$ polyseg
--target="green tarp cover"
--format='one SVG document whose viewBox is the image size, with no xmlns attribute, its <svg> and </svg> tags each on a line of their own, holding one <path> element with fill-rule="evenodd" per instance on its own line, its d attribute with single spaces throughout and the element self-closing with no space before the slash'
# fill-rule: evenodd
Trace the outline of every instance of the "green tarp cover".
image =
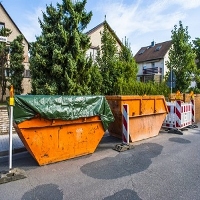
<svg viewBox="0 0 200 200">
<path fill-rule="evenodd" d="M 17 124 L 26 120 L 30 119 L 34 117 L 39 113 L 42 118 L 49 119 L 53 119 L 72 120 L 84 117 L 99 116 L 103 124 L 104 129 L 107 129 L 110 123 L 114 121 L 114 118 L 109 106 L 108 102 L 104 96 L 68 96 L 62 95 L 64 96 L 58 95 L 15 95 L 15 104 L 13 108 L 13 116 L 14 120 Z"/>
</svg>

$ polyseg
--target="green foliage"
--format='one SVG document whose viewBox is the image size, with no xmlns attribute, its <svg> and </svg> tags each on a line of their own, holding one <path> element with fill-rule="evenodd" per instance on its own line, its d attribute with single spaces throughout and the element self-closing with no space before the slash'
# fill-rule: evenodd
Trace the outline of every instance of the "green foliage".
<svg viewBox="0 0 200 200">
<path fill-rule="evenodd" d="M 91 78 L 91 85 L 90 83 L 91 94 L 96 95 L 101 95 L 101 88 L 104 83 L 103 84 L 103 79 L 99 69 L 98 65 L 94 64 L 91 68 L 90 70 Z"/>
<path fill-rule="evenodd" d="M 180 90 L 178 91 L 184 92 L 188 89 L 193 79 L 192 74 L 195 74 L 196 72 L 195 56 L 196 56 L 192 48 L 192 44 L 189 41 L 190 37 L 188 33 L 188 27 L 184 28 L 181 21 L 179 22 L 179 26 L 178 28 L 176 24 L 174 27 L 174 30 L 172 30 L 172 37 L 171 35 L 172 41 L 172 46 L 169 52 L 169 60 L 166 64 L 170 72 L 171 68 L 174 72 L 176 76 L 176 86 L 174 90 L 175 91 Z M 166 77 L 168 77 L 169 73 L 167 73 Z"/>
<path fill-rule="evenodd" d="M 137 63 L 136 63 L 128 43 L 127 39 L 125 37 L 125 42 L 119 54 L 119 58 L 117 64 L 117 66 L 115 70 L 117 74 L 116 82 L 114 84 L 114 89 L 117 94 L 122 93 L 123 93 L 123 86 L 124 84 L 130 87 L 129 89 L 131 90 L 131 84 L 136 81 L 138 69 Z"/>
<path fill-rule="evenodd" d="M 196 54 L 196 63 L 199 70 L 200 68 L 200 38 L 195 38 L 195 40 L 193 40 L 194 48 L 194 50 Z"/>
<path fill-rule="evenodd" d="M 120 93 L 118 94 L 123 95 L 163 95 L 167 98 L 170 93 L 170 89 L 167 86 L 165 82 L 159 83 L 149 82 L 145 82 L 147 83 L 136 81 L 131 81 L 133 82 L 125 83 L 127 82 L 122 83 L 122 87 Z"/>
<path fill-rule="evenodd" d="M 200 89 L 197 85 L 197 87 L 190 87 L 187 92 L 190 93 L 191 91 L 195 93 L 196 94 L 200 94 Z"/>
<path fill-rule="evenodd" d="M 111 33 L 108 29 L 108 25 L 106 21 L 104 23 L 104 27 L 103 32 L 101 36 L 101 43 L 102 43 L 101 47 L 97 52 L 96 61 L 99 67 L 103 82 L 101 89 L 101 93 L 105 95 L 112 94 L 114 94 L 113 87 L 114 89 L 114 83 L 116 82 L 117 76 L 115 69 L 117 66 L 118 57 L 117 55 L 118 51 L 115 38 L 113 36 Z"/>
<path fill-rule="evenodd" d="M 52 4 L 46 7 L 46 13 L 43 12 L 43 21 L 39 20 L 40 26 L 42 30 L 42 34 L 36 38 L 36 42 L 31 43 L 30 56 L 30 67 L 32 79 L 32 94 L 59 94 L 78 95 L 91 94 L 91 79 L 92 63 L 91 59 L 86 58 L 86 52 L 90 46 L 90 38 L 82 32 L 87 26 L 90 21 L 92 16 L 92 12 L 86 13 L 85 8 L 86 0 L 80 1 L 74 3 L 70 0 L 63 0 L 61 4 L 57 3 L 57 7 L 53 7 Z"/>
<path fill-rule="evenodd" d="M 2 94 L 1 97 L 1 101 L 3 101 L 3 95 L 5 95 L 6 91 L 6 85 L 7 79 L 5 75 L 5 69 L 9 67 L 8 58 L 9 50 L 9 46 L 7 46 L 5 42 L 0 42 L 0 82 Z M 6 28 L 2 28 L 1 30 L 0 28 L 0 35 L 6 37 L 7 37 L 11 34 L 11 30 Z"/>
<path fill-rule="evenodd" d="M 136 75 L 138 70 L 137 65 L 134 59 L 127 40 L 125 39 L 125 45 L 121 44 L 121 46 L 117 48 L 116 40 L 112 34 L 112 31 L 109 31 L 109 28 L 107 23 L 105 20 L 104 25 L 104 29 L 102 34 L 101 43 L 102 43 L 101 48 L 98 52 L 96 59 L 98 65 L 103 79 L 103 84 L 101 89 L 101 93 L 105 95 L 114 95 L 122 93 L 123 86 L 124 84 L 128 85 L 132 82 L 136 80 Z"/>
<path fill-rule="evenodd" d="M 23 63 L 24 57 L 23 37 L 24 36 L 20 35 L 10 43 L 10 75 L 11 75 L 9 79 L 8 80 L 9 83 L 14 86 L 15 92 L 15 94 L 20 94 L 23 92 L 22 83 L 23 78 L 24 66 L 22 63 Z"/>
<path fill-rule="evenodd" d="M 196 61 L 197 69 L 195 75 L 195 80 L 197 85 L 197 89 L 198 87 L 200 91 L 200 38 L 195 38 L 195 40 L 193 40 L 194 48 L 194 50 L 196 54 Z"/>
</svg>

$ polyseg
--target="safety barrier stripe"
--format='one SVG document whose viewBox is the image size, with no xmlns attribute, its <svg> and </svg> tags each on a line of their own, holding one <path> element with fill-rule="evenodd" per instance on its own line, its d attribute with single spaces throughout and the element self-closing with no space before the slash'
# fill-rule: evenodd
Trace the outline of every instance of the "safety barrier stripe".
<svg viewBox="0 0 200 200">
<path fill-rule="evenodd" d="M 193 99 L 191 100 L 192 108 L 192 123 L 196 122 L 195 121 L 195 103 Z"/>
<path fill-rule="evenodd" d="M 162 127 L 166 127 L 168 128 L 172 127 L 180 129 L 192 124 L 193 123 L 195 118 L 194 107 L 194 100 L 189 103 L 182 103 L 182 102 L 178 100 L 174 102 L 167 102 L 168 112 L 169 112 L 166 117 L 162 125 Z"/>
<path fill-rule="evenodd" d="M 123 114 L 122 119 L 123 127 L 122 142 L 125 144 L 129 144 L 129 116 L 128 112 L 129 108 L 128 104 L 124 104 L 123 107 Z"/>
</svg>

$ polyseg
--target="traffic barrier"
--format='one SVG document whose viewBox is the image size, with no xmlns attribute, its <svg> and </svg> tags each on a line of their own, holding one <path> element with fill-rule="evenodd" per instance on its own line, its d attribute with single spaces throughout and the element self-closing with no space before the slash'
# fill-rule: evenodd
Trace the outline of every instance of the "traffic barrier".
<svg viewBox="0 0 200 200">
<path fill-rule="evenodd" d="M 129 112 L 128 114 L 129 110 L 129 106 L 126 104 L 124 104 L 123 107 L 123 121 L 122 119 L 123 123 L 123 133 L 122 140 L 123 144 L 129 145 Z"/>
<path fill-rule="evenodd" d="M 176 129 L 182 129 L 188 126 L 192 125 L 192 122 L 195 121 L 195 115 L 194 111 L 192 111 L 194 107 L 194 101 L 189 103 L 184 103 L 180 100 L 176 100 L 175 102 L 167 102 L 167 105 L 169 113 L 167 115 L 163 123 L 162 127 Z"/>
<path fill-rule="evenodd" d="M 194 99 L 191 99 L 192 109 L 192 123 L 195 123 L 195 103 Z"/>
</svg>

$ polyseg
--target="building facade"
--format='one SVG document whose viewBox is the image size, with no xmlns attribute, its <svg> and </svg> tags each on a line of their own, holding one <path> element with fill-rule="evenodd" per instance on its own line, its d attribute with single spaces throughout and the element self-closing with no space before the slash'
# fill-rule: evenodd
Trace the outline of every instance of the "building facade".
<svg viewBox="0 0 200 200">
<path fill-rule="evenodd" d="M 1 2 L 0 5 L 0 28 L 4 27 L 5 28 L 10 29 L 12 32 L 8 38 L 7 39 L 7 45 L 15 39 L 19 35 L 23 35 L 6 10 L 3 6 Z M 24 59 L 23 63 L 24 67 L 24 72 L 23 76 L 24 76 L 22 83 L 23 91 L 24 89 L 23 94 L 27 94 L 31 92 L 30 72 L 29 67 L 29 58 L 28 54 L 29 50 L 29 44 L 26 38 L 24 37 L 23 43 L 24 49 Z M 6 96 L 8 96 L 9 92 L 8 90 Z M 8 58 L 9 60 L 9 57 Z"/>
<path fill-rule="evenodd" d="M 137 77 L 139 81 L 144 82 L 150 81 L 161 82 L 164 78 L 168 70 L 165 62 L 169 60 L 169 52 L 171 45 L 171 41 L 165 41 L 167 42 L 158 43 L 152 42 L 150 46 L 143 47 L 136 53 L 134 57 L 138 66 L 139 71 L 138 72 Z"/>
<path fill-rule="evenodd" d="M 105 24 L 108 30 L 112 35 L 116 41 L 116 45 L 119 51 L 121 49 L 122 45 L 123 45 L 121 41 L 110 26 L 107 22 L 105 19 L 105 21 L 101 23 L 92 29 L 90 30 L 86 33 L 90 38 L 91 46 L 89 50 L 87 51 L 86 56 L 89 57 L 91 55 L 94 61 L 95 59 L 97 54 L 97 50 L 100 48 L 101 48 L 102 43 L 101 42 L 101 33 L 102 35 L 104 28 L 104 26 Z"/>
</svg>

